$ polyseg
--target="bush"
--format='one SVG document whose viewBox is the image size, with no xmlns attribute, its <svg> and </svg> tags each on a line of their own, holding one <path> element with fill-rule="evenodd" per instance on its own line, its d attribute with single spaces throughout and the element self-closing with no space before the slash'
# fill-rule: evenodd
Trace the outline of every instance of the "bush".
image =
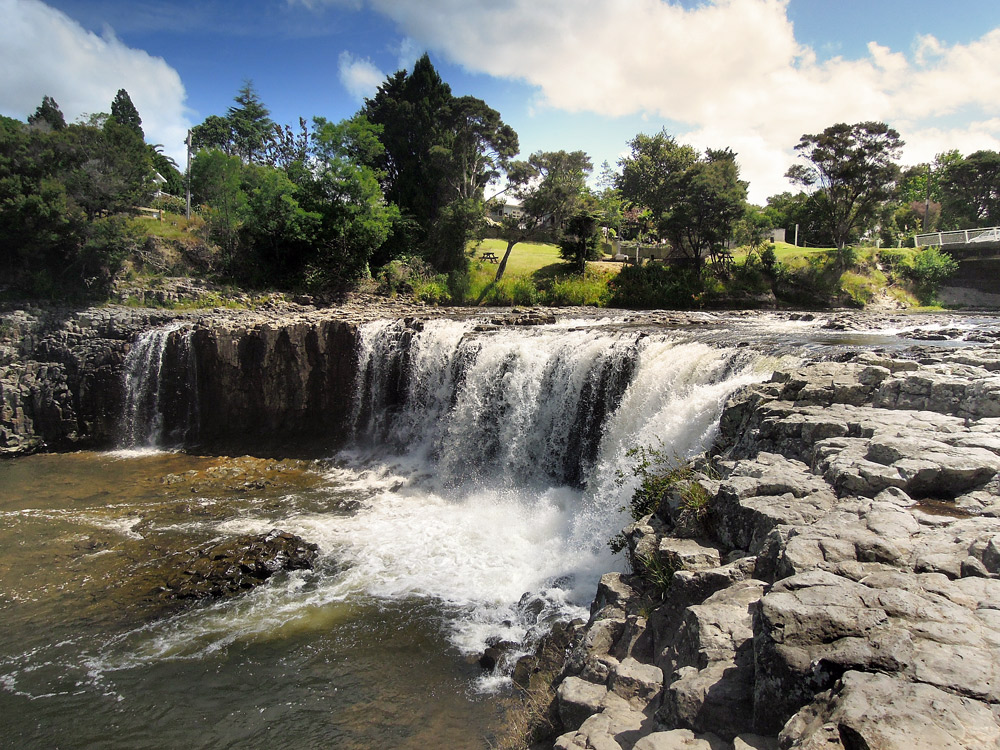
<svg viewBox="0 0 1000 750">
<path fill-rule="evenodd" d="M 958 268 L 958 264 L 952 257 L 935 246 L 928 246 L 914 254 L 906 271 L 907 275 L 914 281 L 917 288 L 917 295 L 922 304 L 932 304 L 943 281 L 955 273 Z"/>
<path fill-rule="evenodd" d="M 555 278 L 549 287 L 542 293 L 542 301 L 545 305 L 554 306 L 604 306 L 610 294 L 605 276 L 588 272 L 582 277 Z"/>
<path fill-rule="evenodd" d="M 182 215 L 186 214 L 186 200 L 169 194 L 161 194 L 152 200 L 151 207 L 167 212 Z"/>
<path fill-rule="evenodd" d="M 399 294 L 405 294 L 416 293 L 417 289 L 425 286 L 444 277 L 437 277 L 429 264 L 421 258 L 415 257 L 405 257 L 391 261 L 377 271 L 378 287 L 379 292 L 392 296 Z"/>
<path fill-rule="evenodd" d="M 413 291 L 415 299 L 431 305 L 448 305 L 451 301 L 451 295 L 448 286 L 448 276 L 441 274 L 428 281 L 421 282 L 417 282 Z"/>
<path fill-rule="evenodd" d="M 77 262 L 83 283 L 90 291 L 101 294 L 107 293 L 114 278 L 122 268 L 125 261 L 131 254 L 135 254 L 146 241 L 146 234 L 137 224 L 135 220 L 119 215 L 96 219 L 86 229 L 86 238 L 79 253 Z"/>
<path fill-rule="evenodd" d="M 538 290 L 529 278 L 516 278 L 514 279 L 504 279 L 488 288 L 486 292 L 484 301 L 486 305 L 507 306 L 532 306 L 538 304 L 540 296 Z"/>
<path fill-rule="evenodd" d="M 624 267 L 616 278 L 611 280 L 608 285 L 611 291 L 609 306 L 636 309 L 668 308 L 675 309 L 690 309 L 700 305 L 704 291 L 703 279 L 695 268 L 675 269 L 656 263 L 649 263 L 642 265 L 632 265 Z"/>
</svg>

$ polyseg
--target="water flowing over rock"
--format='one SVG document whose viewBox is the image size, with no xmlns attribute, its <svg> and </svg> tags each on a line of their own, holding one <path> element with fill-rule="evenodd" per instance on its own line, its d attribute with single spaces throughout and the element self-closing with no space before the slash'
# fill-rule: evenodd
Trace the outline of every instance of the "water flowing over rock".
<svg viewBox="0 0 1000 750">
<path fill-rule="evenodd" d="M 317 556 L 317 545 L 306 542 L 298 536 L 276 529 L 265 534 L 242 536 L 191 551 L 177 564 L 181 569 L 169 577 L 156 593 L 159 598 L 176 600 L 218 598 L 244 592 L 261 584 L 278 572 L 312 568 Z"/>
<path fill-rule="evenodd" d="M 550 741 L 559 748 L 722 748 L 995 747 L 998 739 L 1000 602 L 1000 348 L 837 350 L 836 360 L 775 364 L 782 337 L 759 338 L 752 316 L 637 314 L 608 323 L 515 312 L 384 315 L 384 310 L 317 311 L 289 306 L 278 311 L 173 313 L 123 310 L 8 315 L 0 359 L 0 450 L 7 454 L 90 445 L 280 446 L 299 440 L 352 449 L 391 488 L 338 513 L 336 528 L 317 518 L 301 519 L 320 544 L 338 544 L 337 585 L 375 597 L 431 597 L 458 613 L 449 625 L 450 643 L 500 673 L 512 667 L 517 685 L 539 689 L 545 665 L 563 661 L 547 716 L 560 728 Z M 632 573 L 615 572 L 604 542 L 623 525 L 621 478 L 635 462 L 627 449 L 659 443 L 683 460 L 701 452 L 655 509 L 623 531 Z M 242 574 L 223 580 L 189 566 L 208 595 L 239 589 L 282 563 L 249 561 L 220 549 L 205 555 Z M 807 324 L 851 342 L 864 325 L 847 315 L 825 323 L 788 317 L 781 324 Z M 593 593 L 598 588 L 586 625 L 564 624 Z M 957 322 L 947 335 L 967 336 Z"/>
</svg>

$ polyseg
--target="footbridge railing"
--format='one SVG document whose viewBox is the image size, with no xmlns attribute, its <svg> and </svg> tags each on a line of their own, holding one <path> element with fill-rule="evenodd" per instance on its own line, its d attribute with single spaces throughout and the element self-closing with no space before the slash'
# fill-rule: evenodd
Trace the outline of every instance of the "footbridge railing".
<svg viewBox="0 0 1000 750">
<path fill-rule="evenodd" d="M 915 246 L 920 247 L 933 245 L 942 247 L 949 245 L 963 245 L 990 242 L 1000 242 L 1000 227 L 990 227 L 947 231 L 919 234 L 915 236 Z"/>
</svg>

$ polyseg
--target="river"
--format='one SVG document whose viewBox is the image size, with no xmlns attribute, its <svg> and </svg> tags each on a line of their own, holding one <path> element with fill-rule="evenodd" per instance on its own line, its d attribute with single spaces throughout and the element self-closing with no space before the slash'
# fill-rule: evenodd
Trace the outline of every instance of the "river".
<svg viewBox="0 0 1000 750">
<path fill-rule="evenodd" d="M 735 322 L 705 331 L 646 332 L 602 321 L 570 321 L 528 330 L 478 331 L 471 321 L 435 320 L 412 326 L 390 320 L 363 325 L 352 431 L 346 448 L 321 459 L 203 456 L 180 450 L 158 431 L 155 398 L 159 331 L 144 335 L 127 369 L 131 382 L 121 450 L 34 456 L 0 464 L 0 746 L 23 748 L 484 747 L 490 741 L 516 649 L 505 669 L 484 673 L 476 659 L 490 642 L 513 642 L 525 650 L 555 620 L 586 616 L 599 574 L 622 566 L 606 543 L 629 519 L 622 509 L 633 487 L 631 447 L 653 446 L 681 459 L 708 446 L 726 397 L 743 384 L 765 379 L 778 363 L 793 361 L 801 347 L 902 345 L 895 330 L 848 339 L 846 334 L 819 335 L 819 323 L 764 322 L 734 334 Z M 320 546 L 316 569 L 282 574 L 238 598 L 180 606 L 156 595 L 164 576 L 177 573 L 189 551 L 209 542 L 280 527 Z M 782 345 L 738 346 L 748 336 Z"/>
</svg>

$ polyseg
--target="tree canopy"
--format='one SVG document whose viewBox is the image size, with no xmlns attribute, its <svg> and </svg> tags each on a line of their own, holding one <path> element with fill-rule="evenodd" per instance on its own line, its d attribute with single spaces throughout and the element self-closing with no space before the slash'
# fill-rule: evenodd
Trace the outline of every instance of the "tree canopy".
<svg viewBox="0 0 1000 750">
<path fill-rule="evenodd" d="M 122 88 L 118 91 L 111 104 L 111 116 L 115 119 L 118 124 L 131 130 L 141 139 L 145 137 L 141 125 L 142 121 L 138 112 L 126 90 Z"/>
<path fill-rule="evenodd" d="M 789 179 L 813 191 L 816 209 L 837 247 L 841 249 L 860 234 L 874 226 L 884 203 L 892 197 L 900 169 L 896 163 L 904 144 L 897 132 L 884 123 L 868 121 L 850 125 L 841 123 L 830 126 L 820 134 L 804 134 L 795 148 L 806 163 L 793 165 L 786 174 Z"/>
<path fill-rule="evenodd" d="M 732 233 L 734 223 L 743 216 L 746 197 L 747 183 L 739 179 L 739 167 L 734 154 L 730 149 L 708 150 L 702 156 L 690 146 L 680 144 L 664 130 L 653 136 L 639 134 L 629 143 L 630 153 L 619 160 L 620 173 L 616 182 L 622 198 L 634 208 L 647 210 L 660 237 L 668 239 L 676 250 L 684 253 L 699 266 L 708 257 L 719 252 Z"/>
<path fill-rule="evenodd" d="M 372 98 L 367 100 L 360 113 L 381 129 L 380 140 L 385 149 L 367 164 L 379 174 L 386 199 L 398 205 L 403 221 L 397 223 L 394 234 L 384 252 L 384 259 L 414 252 L 421 254 L 441 271 L 465 271 L 465 246 L 483 220 L 485 187 L 500 176 L 519 148 L 517 134 L 483 101 L 472 96 L 455 97 L 425 54 L 417 60 L 409 74 L 404 69 L 387 78 Z"/>
</svg>

